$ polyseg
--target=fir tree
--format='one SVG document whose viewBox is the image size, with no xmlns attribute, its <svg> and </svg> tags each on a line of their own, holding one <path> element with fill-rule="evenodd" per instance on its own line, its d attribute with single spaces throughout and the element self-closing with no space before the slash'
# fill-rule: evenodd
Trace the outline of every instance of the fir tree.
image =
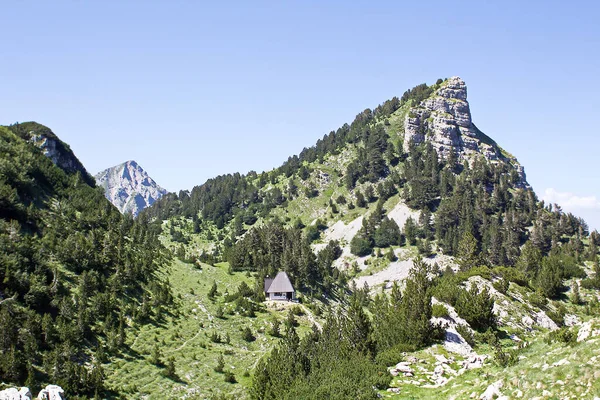
<svg viewBox="0 0 600 400">
<path fill-rule="evenodd" d="M 215 298 L 218 294 L 218 290 L 217 286 L 216 281 L 213 281 L 213 284 L 210 289 L 208 293 L 208 296 L 211 300 Z"/>
<path fill-rule="evenodd" d="M 472 268 L 478 264 L 479 260 L 477 246 L 477 241 L 470 231 L 466 231 L 463 236 L 459 244 L 458 251 L 458 259 L 457 261 L 461 270 L 466 271 Z"/>
<path fill-rule="evenodd" d="M 214 368 L 214 371 L 220 373 L 222 373 L 224 370 L 225 364 L 224 359 L 222 354 L 219 354 L 218 361 L 217 359 L 217 364 Z"/>
<path fill-rule="evenodd" d="M 178 380 L 178 376 L 176 372 L 175 361 L 173 356 L 172 356 L 170 357 L 169 357 L 164 371 L 164 375 L 168 378 L 174 380 Z"/>
<path fill-rule="evenodd" d="M 579 284 L 576 280 L 573 284 L 572 291 L 571 301 L 573 304 L 580 305 L 583 303 L 580 293 L 580 288 Z"/>
</svg>

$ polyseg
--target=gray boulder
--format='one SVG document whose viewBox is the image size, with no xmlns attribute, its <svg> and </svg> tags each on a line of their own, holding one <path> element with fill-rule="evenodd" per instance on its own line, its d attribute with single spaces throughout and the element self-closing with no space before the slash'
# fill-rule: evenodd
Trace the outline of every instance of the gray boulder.
<svg viewBox="0 0 600 400">
<path fill-rule="evenodd" d="M 31 400 L 32 396 L 30 390 L 26 387 L 21 387 L 20 389 L 12 388 L 7 389 L 0 391 L 0 400 Z"/>
<path fill-rule="evenodd" d="M 55 385 L 49 385 L 44 389 L 42 389 L 38 395 L 37 400 L 65 400 L 64 390 L 59 386 Z"/>
</svg>

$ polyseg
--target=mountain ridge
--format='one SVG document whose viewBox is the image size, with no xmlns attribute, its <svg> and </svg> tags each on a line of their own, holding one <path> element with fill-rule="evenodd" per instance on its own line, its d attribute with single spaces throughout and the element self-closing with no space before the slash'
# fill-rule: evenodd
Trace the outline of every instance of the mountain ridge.
<svg viewBox="0 0 600 400">
<path fill-rule="evenodd" d="M 99 284 L 115 293 L 111 298 L 131 297 L 134 301 L 97 320 L 92 330 L 111 352 L 107 358 L 104 348 L 82 350 L 99 361 L 90 369 L 81 364 L 81 381 L 86 381 L 85 369 L 98 378 L 88 390 L 135 398 L 173 393 L 210 398 L 288 399 L 292 398 L 371 399 L 411 394 L 428 399 L 436 392 L 460 391 L 460 399 L 482 393 L 493 380 L 506 379 L 500 368 L 520 363 L 510 372 L 521 377 L 520 365 L 536 372 L 536 365 L 519 357 L 540 358 L 550 349 L 568 352 L 566 344 L 586 328 L 591 339 L 596 335 L 597 291 L 600 285 L 597 251 L 600 235 L 588 231 L 584 221 L 538 201 L 515 160 L 475 126 L 458 77 L 420 85 L 372 109 L 362 110 L 351 124 L 346 124 L 269 172 L 220 175 L 189 191 L 166 194 L 132 220 L 117 213 L 97 188 L 90 194 L 104 208 L 93 207 L 88 189 L 75 197 L 70 188 L 75 176 L 63 185 L 67 195 L 50 203 L 44 215 L 60 235 L 47 235 L 44 251 L 66 265 L 62 273 L 81 273 L 78 286 L 72 285 L 74 305 L 92 310 L 106 310 L 104 293 L 89 297 L 89 288 Z M 263 277 L 285 270 L 298 294 L 300 304 L 264 303 Z M 151 276 L 147 272 L 158 253 L 131 261 L 145 239 L 138 237 L 140 228 L 157 235 L 173 257 Z M 505 380 L 502 392 L 518 397 L 542 394 L 534 373 L 523 386 Z M 130 159 L 111 172 L 119 181 L 151 184 L 140 175 L 138 163 Z M 142 299 L 128 290 L 119 295 L 123 279 L 138 282 L 147 277 Z M 107 225 L 107 232 L 61 232 L 74 220 L 80 228 Z M 4 219 L 36 211 L 6 197 L 14 209 Z M 2 243 L 10 243 L 15 228 L 0 220 Z M 9 167 L 29 168 L 32 163 L 6 163 L 0 178 L 17 176 Z M 45 304 L 23 286 L 20 297 L 34 305 Z M 107 280 L 93 272 L 112 259 Z M 49 378 L 54 366 L 37 363 L 33 366 Z M 28 143 L 39 164 L 55 167 Z M 28 187 L 26 179 L 8 183 L 18 191 Z M 41 287 L 52 284 L 51 261 Z M 44 185 L 45 180 L 26 170 L 34 184 Z M 581 343 L 587 358 L 593 354 L 592 344 Z M 70 200 L 87 207 L 68 212 Z M 79 313 L 77 326 L 86 326 L 86 313 Z M 22 382 L 28 370 L 24 369 L 11 382 Z M 584 376 L 593 391 L 593 370 Z M 78 390 L 75 384 L 64 387 L 69 394 Z M 141 261 L 149 262 L 145 271 L 137 268 Z M 12 283 L 26 275 L 11 274 Z M 102 222 L 96 212 L 109 215 Z M 550 375 L 544 384 L 553 389 Z M 162 276 L 164 287 L 154 286 Z"/>
<path fill-rule="evenodd" d="M 71 149 L 69 145 L 64 142 L 49 128 L 37 122 L 31 121 L 30 122 L 18 123 L 13 124 L 6 127 L 18 136 L 34 145 L 57 166 L 69 173 L 81 173 L 82 177 L 87 184 L 93 187 L 95 186 L 95 182 L 91 175 L 84 166 Z"/>
</svg>

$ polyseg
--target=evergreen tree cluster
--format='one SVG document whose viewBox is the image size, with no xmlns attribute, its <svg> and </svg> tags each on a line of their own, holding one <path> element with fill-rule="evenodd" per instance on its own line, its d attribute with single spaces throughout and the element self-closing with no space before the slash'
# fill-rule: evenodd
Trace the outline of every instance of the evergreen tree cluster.
<svg viewBox="0 0 600 400">
<path fill-rule="evenodd" d="M 252 399 L 274 399 L 375 399 L 379 397 L 376 389 L 383 389 L 389 384 L 390 376 L 387 370 L 391 357 L 396 357 L 395 362 L 399 361 L 400 352 L 410 348 L 415 349 L 429 344 L 433 338 L 433 330 L 429 321 L 431 314 L 431 296 L 429 292 L 430 284 L 427 265 L 418 260 L 407 281 L 407 286 L 403 295 L 395 288 L 390 299 L 383 295 L 376 297 L 370 310 L 373 316 L 372 321 L 364 309 L 364 302 L 359 295 L 351 296 L 345 310 L 331 311 L 321 331 L 313 325 L 313 330 L 300 340 L 292 326 L 288 325 L 286 333 L 280 344 L 267 356 L 260 361 L 255 369 L 251 391 Z"/>
<path fill-rule="evenodd" d="M 397 224 L 393 219 L 389 219 L 385 214 L 383 207 L 383 201 L 379 201 L 376 207 L 368 218 L 363 218 L 363 223 L 361 228 L 351 241 L 350 246 L 351 252 L 358 256 L 365 256 L 371 253 L 374 247 L 383 248 L 387 248 L 391 246 L 403 245 L 404 238 Z"/>
<path fill-rule="evenodd" d="M 396 283 L 393 287 L 390 295 L 377 294 L 369 308 L 373 317 L 373 338 L 378 351 L 382 353 L 389 351 L 397 354 L 403 351 L 414 350 L 430 344 L 434 338 L 434 331 L 430 321 L 432 313 L 431 300 L 432 283 L 429 278 L 430 269 L 427 264 L 420 259 L 416 259 L 413 267 L 406 281 L 406 287 L 402 293 Z"/>
<path fill-rule="evenodd" d="M 349 164 L 346 171 L 345 178 L 346 186 L 350 189 L 354 188 L 356 182 L 362 183 L 367 181 L 374 182 L 387 175 L 389 171 L 384 156 L 388 151 L 390 145 L 388 139 L 389 137 L 381 124 L 372 126 L 368 125 L 364 127 L 361 132 L 361 141 L 365 147 L 359 147 L 356 159 Z"/>
<path fill-rule="evenodd" d="M 544 255 L 557 248 L 575 257 L 578 262 L 590 257 L 593 250 L 586 252 L 582 240 L 588 236 L 588 228 L 583 220 L 561 210 L 558 206 L 546 205 L 538 200 L 531 189 L 518 189 L 520 183 L 518 175 L 509 162 L 491 163 L 481 157 L 476 159 L 471 165 L 466 162 L 460 165 L 452 152 L 446 159 L 440 159 L 435 150 L 429 144 L 411 147 L 399 180 L 404 183 L 403 196 L 408 205 L 422 211 L 418 227 L 412 221 L 404 227 L 405 235 L 409 244 L 417 244 L 417 239 L 434 240 L 445 254 L 457 256 L 462 269 L 466 270 L 480 264 L 514 266 L 519 259 L 521 246 L 528 241 Z"/>
<path fill-rule="evenodd" d="M 315 294 L 324 293 L 332 293 L 338 281 L 343 278 L 341 272 L 336 268 L 331 267 L 332 263 L 341 255 L 341 250 L 337 242 L 331 242 L 315 256 L 308 239 L 299 228 L 285 228 L 276 223 L 269 223 L 260 227 L 256 227 L 248 231 L 246 235 L 229 249 L 226 250 L 228 260 L 233 271 L 257 271 L 257 290 L 262 290 L 262 284 L 264 277 L 269 276 L 273 277 L 280 271 L 286 271 L 296 289 L 305 289 Z"/>
<path fill-rule="evenodd" d="M 101 190 L 90 186 L 80 172 L 68 173 L 56 166 L 35 147 L 5 128 L 0 127 L 0 262 L 0 376 L 3 381 L 21 385 L 26 384 L 33 390 L 47 383 L 59 384 L 71 395 L 93 396 L 103 391 L 103 362 L 123 346 L 130 321 L 144 321 L 172 301 L 168 282 L 162 282 L 154 276 L 154 272 L 169 256 L 157 240 L 157 232 L 142 218 L 135 221 L 121 214 L 105 198 Z"/>
<path fill-rule="evenodd" d="M 382 125 L 374 123 L 388 117 L 399 108 L 410 101 L 417 103 L 429 96 L 438 84 L 430 87 L 424 83 L 406 91 L 400 99 L 396 97 L 383 103 L 374 110 L 366 109 L 357 115 L 351 125 L 345 124 L 338 129 L 327 134 L 312 147 L 305 148 L 297 155 L 292 156 L 278 168 L 261 174 L 252 171 L 246 175 L 236 174 L 221 175 L 193 188 L 191 192 L 185 191 L 165 195 L 142 213 L 152 218 L 164 220 L 174 216 L 184 216 L 191 219 L 195 214 L 213 222 L 221 228 L 237 215 L 247 220 L 255 219 L 257 215 L 267 215 L 270 209 L 283 203 L 285 199 L 297 196 L 297 182 L 292 184 L 285 193 L 275 187 L 271 192 L 263 190 L 268 183 L 276 183 L 279 176 L 291 177 L 295 175 L 296 181 L 306 181 L 311 171 L 307 165 L 316 161 L 322 162 L 327 154 L 338 154 L 343 147 L 349 144 L 357 144 L 359 151 L 358 159 L 351 163 L 346 174 L 347 187 L 353 187 L 357 180 L 374 182 L 389 173 L 387 163 L 395 165 L 399 157 L 394 153 L 401 151 L 388 144 L 388 136 Z M 314 197 L 314 189 L 307 187 L 307 197 Z"/>
</svg>

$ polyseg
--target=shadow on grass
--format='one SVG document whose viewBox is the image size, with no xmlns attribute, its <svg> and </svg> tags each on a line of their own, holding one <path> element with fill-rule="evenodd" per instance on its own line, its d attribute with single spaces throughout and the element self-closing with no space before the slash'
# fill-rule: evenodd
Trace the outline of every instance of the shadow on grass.
<svg viewBox="0 0 600 400">
<path fill-rule="evenodd" d="M 120 352 L 121 357 L 126 360 L 130 361 L 133 360 L 142 359 L 145 357 L 144 356 L 140 354 L 140 353 L 129 346 L 125 346 Z"/>
</svg>

